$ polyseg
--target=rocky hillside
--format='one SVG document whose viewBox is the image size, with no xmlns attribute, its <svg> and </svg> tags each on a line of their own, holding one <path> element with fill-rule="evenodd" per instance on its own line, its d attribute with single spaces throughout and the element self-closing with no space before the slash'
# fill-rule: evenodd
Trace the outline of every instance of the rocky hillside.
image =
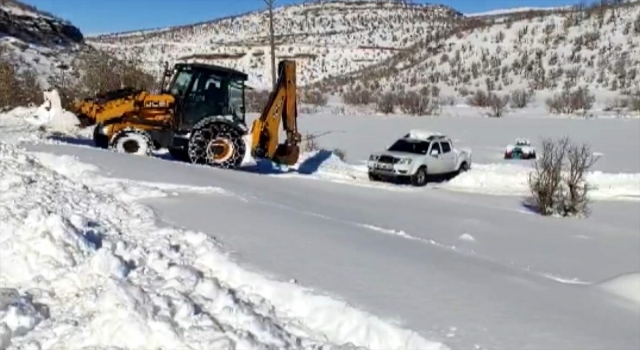
<svg viewBox="0 0 640 350">
<path fill-rule="evenodd" d="M 420 41 L 451 29 L 463 15 L 446 6 L 409 4 L 402 1 L 340 0 L 336 1 L 310 1 L 300 5 L 280 7 L 275 10 L 275 28 L 277 47 L 277 59 L 294 58 L 299 64 L 299 77 L 301 85 L 316 82 L 331 76 L 341 76 L 382 61 L 399 53 Z M 141 60 L 150 71 L 160 71 L 162 61 L 188 60 L 214 63 L 240 69 L 249 73 L 253 84 L 259 86 L 270 86 L 270 61 L 268 41 L 268 14 L 265 10 L 187 26 L 98 36 L 87 38 L 88 42 L 95 47 L 125 58 Z"/>
<path fill-rule="evenodd" d="M 552 11 L 533 11 L 495 15 L 488 17 L 474 17 L 472 22 L 466 21 L 467 28 L 458 28 L 445 40 L 421 43 L 406 52 L 367 69 L 338 78 L 325 80 L 321 85 L 327 91 L 354 89 L 358 86 L 369 91 L 419 89 L 425 86 L 437 86 L 445 94 L 456 96 L 465 95 L 471 90 L 481 89 L 507 92 L 514 89 L 537 90 L 560 90 L 564 88 L 587 87 L 591 90 L 604 90 L 614 92 L 630 92 L 640 90 L 640 3 L 636 1 L 627 3 L 597 5 Z"/>
<path fill-rule="evenodd" d="M 15 0 L 0 0 L 0 47 L 4 60 L 14 63 L 18 70 L 31 69 L 36 72 L 41 83 L 46 83 L 49 77 L 62 67 L 68 66 L 79 51 L 86 48 L 83 35 L 80 30 L 69 22 Z"/>
<path fill-rule="evenodd" d="M 0 110 L 30 103 L 39 103 L 42 98 L 42 90 L 53 85 L 61 91 L 64 101 L 70 101 L 74 98 L 90 95 L 100 91 L 120 88 L 123 84 L 135 86 L 147 85 L 151 86 L 156 85 L 155 78 L 142 73 L 132 64 L 120 61 L 86 44 L 83 35 L 79 29 L 67 21 L 15 0 L 0 0 Z"/>
</svg>

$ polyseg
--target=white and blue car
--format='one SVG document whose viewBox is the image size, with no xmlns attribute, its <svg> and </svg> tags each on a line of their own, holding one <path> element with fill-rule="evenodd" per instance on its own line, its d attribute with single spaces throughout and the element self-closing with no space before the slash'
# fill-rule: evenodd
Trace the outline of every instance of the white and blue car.
<svg viewBox="0 0 640 350">
<path fill-rule="evenodd" d="M 517 138 L 514 144 L 507 145 L 504 155 L 504 159 L 536 159 L 536 149 L 532 146 L 530 140 L 523 138 Z"/>
</svg>

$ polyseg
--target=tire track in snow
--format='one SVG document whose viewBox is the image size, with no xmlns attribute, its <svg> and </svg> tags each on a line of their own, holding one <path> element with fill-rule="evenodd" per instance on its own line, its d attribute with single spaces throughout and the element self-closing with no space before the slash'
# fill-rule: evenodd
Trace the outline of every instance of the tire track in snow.
<svg viewBox="0 0 640 350">
<path fill-rule="evenodd" d="M 581 280 L 577 278 L 562 276 L 552 273 L 536 270 L 528 266 L 521 266 L 513 262 L 506 263 L 490 257 L 478 254 L 472 250 L 461 249 L 457 246 L 439 242 L 433 239 L 414 236 L 402 230 L 397 230 L 385 228 L 373 225 L 349 221 L 318 213 L 299 209 L 286 205 L 255 197 L 254 202 L 277 207 L 302 214 L 319 218 L 350 226 L 368 230 L 424 244 L 448 251 L 464 257 L 480 260 L 503 268 L 557 283 L 568 285 L 590 285 L 594 283 Z"/>
<path fill-rule="evenodd" d="M 508 267 L 514 268 L 527 273 L 532 273 L 543 278 L 564 284 L 569 284 L 588 285 L 594 283 L 590 282 L 582 281 L 576 278 L 570 278 L 549 273 L 533 270 L 529 267 L 523 268 L 512 262 L 506 264 L 495 259 L 486 256 L 480 255 L 471 250 L 460 249 L 454 245 L 450 245 L 438 242 L 432 239 L 429 239 L 413 236 L 401 230 L 388 229 L 376 226 L 365 224 L 354 224 L 360 227 L 379 232 L 396 236 L 446 249 L 463 255 L 480 259 Z"/>
</svg>

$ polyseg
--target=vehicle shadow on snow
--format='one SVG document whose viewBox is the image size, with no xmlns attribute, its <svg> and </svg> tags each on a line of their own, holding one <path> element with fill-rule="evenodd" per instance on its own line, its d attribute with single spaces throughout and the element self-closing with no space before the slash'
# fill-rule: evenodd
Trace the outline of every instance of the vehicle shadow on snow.
<svg viewBox="0 0 640 350">
<path fill-rule="evenodd" d="M 532 214 L 541 214 L 541 212 L 537 205 L 535 203 L 534 197 L 528 196 L 521 201 L 521 206 L 528 212 Z"/>
<path fill-rule="evenodd" d="M 268 160 L 256 160 L 256 164 L 248 165 L 239 168 L 239 170 L 254 173 L 268 175 L 291 174 L 296 174 L 310 175 L 318 171 L 322 164 L 329 160 L 333 154 L 331 151 L 321 150 L 315 154 L 305 159 L 294 167 L 282 166 L 274 163 Z"/>
<path fill-rule="evenodd" d="M 69 136 L 61 134 L 51 134 L 46 137 L 47 141 L 48 140 L 75 145 L 84 146 L 95 147 L 93 140 L 84 138 L 76 137 Z"/>
<path fill-rule="evenodd" d="M 330 159 L 334 154 L 333 152 L 326 150 L 321 150 L 317 152 L 317 153 L 301 162 L 298 166 L 297 173 L 309 175 L 314 173 L 318 171 L 321 165 Z"/>
</svg>

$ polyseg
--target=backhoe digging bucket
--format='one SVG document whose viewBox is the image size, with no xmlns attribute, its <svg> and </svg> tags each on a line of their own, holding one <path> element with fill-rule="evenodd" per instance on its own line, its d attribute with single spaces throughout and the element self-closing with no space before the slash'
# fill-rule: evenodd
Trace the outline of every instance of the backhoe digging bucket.
<svg viewBox="0 0 640 350">
<path fill-rule="evenodd" d="M 278 163 L 288 165 L 295 165 L 298 160 L 299 156 L 300 150 L 299 146 L 295 145 L 280 144 L 277 148 L 274 156 L 274 160 Z"/>
</svg>

